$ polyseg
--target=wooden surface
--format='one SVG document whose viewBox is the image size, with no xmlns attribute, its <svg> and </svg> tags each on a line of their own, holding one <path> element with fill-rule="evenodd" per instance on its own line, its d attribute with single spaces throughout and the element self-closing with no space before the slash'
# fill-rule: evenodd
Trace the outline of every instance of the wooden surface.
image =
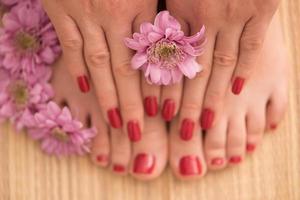
<svg viewBox="0 0 300 200">
<path fill-rule="evenodd" d="M 44 155 L 36 144 L 31 141 L 23 134 L 14 134 L 12 129 L 7 125 L 0 129 L 0 200 L 200 200 L 300 200 L 300 139 L 299 124 L 300 98 L 299 94 L 300 88 L 300 0 L 283 0 L 281 8 L 281 21 L 283 25 L 286 42 L 289 49 L 291 63 L 294 68 L 290 82 L 291 86 L 289 94 L 290 100 L 286 117 L 276 134 L 265 136 L 263 144 L 253 156 L 248 158 L 241 166 L 228 169 L 215 173 L 211 173 L 199 181 L 189 182 L 181 182 L 175 179 L 168 170 L 158 179 L 149 183 L 140 182 L 128 177 L 118 177 L 105 170 L 97 168 L 86 158 L 55 159 Z"/>
</svg>

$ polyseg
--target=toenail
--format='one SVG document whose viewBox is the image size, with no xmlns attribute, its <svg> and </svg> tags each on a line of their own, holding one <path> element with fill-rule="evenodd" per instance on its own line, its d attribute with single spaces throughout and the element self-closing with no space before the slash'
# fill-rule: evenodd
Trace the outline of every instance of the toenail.
<svg viewBox="0 0 300 200">
<path fill-rule="evenodd" d="M 135 159 L 134 166 L 134 173 L 143 174 L 151 174 L 155 166 L 155 162 L 156 162 L 155 156 L 142 153 L 143 154 L 138 154 Z"/>
<path fill-rule="evenodd" d="M 195 124 L 193 120 L 189 119 L 184 119 L 182 122 L 180 133 L 181 139 L 186 141 L 190 140 L 193 136 L 194 126 Z"/>
<path fill-rule="evenodd" d="M 122 120 L 119 109 L 117 108 L 112 108 L 114 109 L 110 109 L 107 113 L 108 117 L 110 123 L 113 128 L 121 128 L 122 126 Z"/>
<path fill-rule="evenodd" d="M 247 152 L 253 152 L 255 150 L 256 146 L 253 144 L 247 144 L 246 148 Z"/>
<path fill-rule="evenodd" d="M 224 159 L 222 158 L 214 158 L 211 162 L 212 165 L 220 166 L 224 164 Z"/>
<path fill-rule="evenodd" d="M 127 129 L 129 138 L 132 142 L 136 142 L 140 140 L 141 138 L 141 133 L 139 123 L 136 121 L 129 121 L 127 125 Z"/>
<path fill-rule="evenodd" d="M 86 93 L 90 90 L 89 82 L 87 76 L 83 75 L 84 76 L 79 76 L 77 79 L 78 84 L 81 91 L 81 92 Z"/>
<path fill-rule="evenodd" d="M 201 116 L 201 127 L 205 130 L 209 129 L 213 126 L 212 125 L 214 118 L 214 112 L 210 109 L 204 109 Z"/>
<path fill-rule="evenodd" d="M 174 116 L 175 110 L 175 102 L 171 99 L 166 99 L 164 102 L 162 113 L 162 115 L 165 121 L 169 121 L 167 122 L 171 121 Z"/>
<path fill-rule="evenodd" d="M 120 173 L 126 172 L 125 171 L 125 167 L 123 165 L 115 164 L 113 167 L 113 171 Z"/>
<path fill-rule="evenodd" d="M 181 158 L 179 165 L 180 174 L 187 176 L 193 175 L 197 175 L 202 173 L 202 167 L 199 158 L 196 156 L 186 156 Z"/>
<path fill-rule="evenodd" d="M 146 97 L 144 100 L 144 104 L 145 110 L 148 116 L 152 117 L 156 116 L 158 112 L 158 108 L 157 97 L 153 96 L 149 97 Z"/>
<path fill-rule="evenodd" d="M 97 162 L 102 163 L 106 163 L 108 160 L 108 156 L 104 155 L 100 154 L 102 155 L 98 155 L 96 158 Z"/>
<path fill-rule="evenodd" d="M 233 84 L 232 89 L 232 93 L 236 95 L 239 95 L 240 94 L 242 90 L 244 85 L 245 79 L 240 77 L 236 77 L 236 78 Z"/>
<path fill-rule="evenodd" d="M 235 164 L 239 164 L 242 160 L 241 156 L 234 156 L 230 158 L 229 161 L 230 163 Z"/>
<path fill-rule="evenodd" d="M 277 124 L 271 124 L 270 129 L 274 131 L 275 130 L 277 129 Z"/>
</svg>

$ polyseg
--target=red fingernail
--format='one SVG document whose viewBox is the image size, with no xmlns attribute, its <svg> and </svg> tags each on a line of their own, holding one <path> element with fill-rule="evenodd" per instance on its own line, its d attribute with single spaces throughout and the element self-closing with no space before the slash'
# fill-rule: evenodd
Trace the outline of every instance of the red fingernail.
<svg viewBox="0 0 300 200">
<path fill-rule="evenodd" d="M 136 173 L 143 174 L 148 174 L 152 173 L 153 170 L 155 166 L 155 163 L 156 161 L 154 156 L 142 153 L 143 154 L 138 154 L 135 159 L 134 165 L 134 169 L 132 170 Z"/>
<path fill-rule="evenodd" d="M 271 124 L 270 129 L 272 130 L 276 130 L 277 128 L 277 124 Z"/>
<path fill-rule="evenodd" d="M 79 76 L 77 79 L 78 84 L 81 91 L 81 92 L 86 93 L 90 90 L 89 82 L 87 76 L 83 75 L 84 76 Z"/>
<path fill-rule="evenodd" d="M 224 160 L 223 158 L 214 158 L 211 162 L 212 165 L 216 165 L 219 166 L 223 165 L 225 161 Z"/>
<path fill-rule="evenodd" d="M 211 128 L 213 123 L 214 117 L 214 112 L 210 109 L 204 109 L 201 116 L 201 125 L 202 129 L 206 130 Z"/>
<path fill-rule="evenodd" d="M 108 156 L 104 155 L 98 155 L 96 158 L 99 163 L 103 163 L 108 161 Z"/>
<path fill-rule="evenodd" d="M 247 152 L 253 152 L 255 150 L 256 146 L 253 144 L 247 144 L 246 147 Z"/>
<path fill-rule="evenodd" d="M 121 128 L 122 126 L 122 119 L 120 115 L 120 112 L 118 108 L 113 108 L 115 109 L 110 109 L 108 112 L 108 118 L 110 123 L 112 127 L 117 128 Z"/>
<path fill-rule="evenodd" d="M 202 167 L 199 158 L 195 156 L 184 156 L 186 157 L 182 157 L 179 164 L 179 169 L 181 174 L 186 176 L 193 175 L 201 174 L 202 170 Z"/>
<path fill-rule="evenodd" d="M 157 98 L 153 96 L 154 97 L 149 97 L 145 98 L 144 102 L 145 110 L 148 115 L 148 116 L 152 117 L 156 116 L 158 111 L 158 107 Z"/>
<path fill-rule="evenodd" d="M 190 119 L 184 119 L 182 122 L 180 133 L 181 139 L 186 141 L 190 140 L 193 136 L 194 127 L 195 125 L 194 121 L 193 121 Z"/>
<path fill-rule="evenodd" d="M 230 158 L 229 161 L 230 163 L 235 164 L 239 164 L 242 160 L 243 159 L 239 156 L 234 156 Z"/>
<path fill-rule="evenodd" d="M 239 95 L 240 94 L 242 90 L 244 85 L 245 79 L 240 77 L 237 77 L 234 82 L 232 88 L 232 93 L 236 95 Z"/>
<path fill-rule="evenodd" d="M 168 99 L 164 101 L 163 109 L 162 111 L 162 115 L 166 122 L 167 121 L 171 121 L 174 116 L 175 110 L 175 102 L 173 100 L 169 99 Z"/>
<path fill-rule="evenodd" d="M 135 121 L 129 121 L 127 125 L 127 129 L 129 138 L 132 142 L 136 142 L 140 140 L 141 138 L 141 133 L 139 123 Z"/>
<path fill-rule="evenodd" d="M 113 166 L 113 170 L 116 172 L 121 173 L 125 171 L 125 167 L 121 165 L 116 164 Z"/>
</svg>

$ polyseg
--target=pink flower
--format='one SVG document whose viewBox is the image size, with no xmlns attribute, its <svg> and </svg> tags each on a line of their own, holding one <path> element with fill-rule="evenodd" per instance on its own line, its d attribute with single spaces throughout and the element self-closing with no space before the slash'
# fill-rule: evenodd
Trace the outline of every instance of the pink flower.
<svg viewBox="0 0 300 200">
<path fill-rule="evenodd" d="M 53 102 L 49 102 L 45 108 L 34 115 L 34 121 L 33 128 L 29 128 L 29 134 L 34 138 L 32 139 L 40 140 L 42 149 L 49 154 L 60 155 L 66 155 L 77 154 L 81 155 L 89 151 L 89 145 L 92 139 L 96 134 L 96 128 L 87 129 L 83 129 L 82 123 L 72 118 L 70 111 L 67 107 L 60 109 L 58 105 Z"/>
<path fill-rule="evenodd" d="M 37 71 L 54 62 L 56 58 L 60 53 L 60 49 L 55 31 L 45 13 L 40 7 L 39 3 L 30 3 L 33 1 L 25 1 L 24 3 L 20 3 L 12 9 L 10 12 L 5 14 L 3 18 L 3 23 L 4 27 L 0 30 L 2 33 L 0 36 L 0 53 L 3 57 L 3 66 L 10 71 L 11 74 L 21 73 L 25 80 L 31 82 Z"/>
<path fill-rule="evenodd" d="M 32 85 L 21 79 L 17 76 L 12 75 L 6 70 L 0 69 L 0 121 L 8 119 L 15 124 L 15 127 L 19 130 L 23 128 L 29 114 L 33 114 L 41 108 L 47 102 L 51 99 L 54 95 L 51 85 L 46 82 L 38 82 Z M 26 113 L 26 115 L 23 114 Z"/>
<path fill-rule="evenodd" d="M 18 3 L 20 0 L 0 0 L 1 3 L 5 5 L 10 6 Z"/>
<path fill-rule="evenodd" d="M 142 23 L 140 29 L 140 33 L 133 33 L 133 39 L 129 38 L 125 38 L 125 44 L 130 48 L 136 51 L 131 63 L 134 69 L 141 69 L 144 71 L 146 79 L 151 83 L 159 85 L 167 85 L 177 83 L 182 79 L 183 75 L 191 79 L 195 77 L 197 73 L 201 71 L 202 67 L 196 62 L 196 57 L 203 53 L 205 41 L 205 27 L 201 28 L 200 32 L 190 37 L 186 37 L 181 29 L 179 22 L 166 11 L 162 11 L 155 17 L 154 25 L 150 23 Z"/>
</svg>

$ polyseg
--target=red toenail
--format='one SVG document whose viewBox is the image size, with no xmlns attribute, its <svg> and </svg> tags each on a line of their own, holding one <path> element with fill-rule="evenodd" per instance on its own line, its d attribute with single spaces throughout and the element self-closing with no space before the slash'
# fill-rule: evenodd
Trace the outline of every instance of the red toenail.
<svg viewBox="0 0 300 200">
<path fill-rule="evenodd" d="M 201 120 L 201 127 L 205 130 L 210 129 L 212 126 L 214 118 L 214 112 L 210 109 L 204 109 L 202 113 Z"/>
<path fill-rule="evenodd" d="M 121 173 L 125 171 L 125 167 L 121 165 L 116 164 L 116 165 L 113 166 L 113 170 L 116 172 Z"/>
<path fill-rule="evenodd" d="M 115 109 L 110 109 L 107 114 L 108 116 L 109 121 L 112 127 L 115 128 L 121 128 L 122 126 L 122 120 L 119 109 L 117 108 L 113 108 Z"/>
<path fill-rule="evenodd" d="M 127 129 L 129 138 L 132 142 L 136 142 L 140 140 L 141 138 L 141 133 L 139 123 L 135 121 L 129 121 L 127 125 Z"/>
<path fill-rule="evenodd" d="M 181 174 L 186 176 L 193 175 L 201 174 L 202 170 L 202 167 L 199 158 L 195 156 L 184 156 L 186 157 L 182 157 L 179 164 L 179 169 Z"/>
<path fill-rule="evenodd" d="M 103 163 L 108 161 L 108 156 L 104 155 L 98 155 L 96 158 L 99 163 Z"/>
<path fill-rule="evenodd" d="M 271 124 L 270 128 L 272 129 L 270 130 L 276 130 L 277 128 L 277 124 Z"/>
<path fill-rule="evenodd" d="M 151 174 L 155 166 L 156 161 L 155 156 L 142 153 L 143 154 L 138 154 L 135 159 L 134 165 L 134 169 L 132 170 L 136 173 L 143 174 Z"/>
<path fill-rule="evenodd" d="M 182 122 L 180 133 L 181 139 L 186 141 L 190 140 L 193 136 L 194 126 L 195 124 L 192 120 L 188 119 L 184 119 Z"/>
<path fill-rule="evenodd" d="M 166 99 L 164 102 L 162 113 L 162 115 L 166 122 L 167 121 L 171 121 L 174 116 L 175 110 L 175 103 L 174 101 L 170 99 Z"/>
<path fill-rule="evenodd" d="M 212 165 L 215 165 L 220 166 L 224 164 L 224 159 L 222 158 L 214 158 L 211 162 Z"/>
<path fill-rule="evenodd" d="M 229 161 L 230 163 L 235 164 L 239 164 L 242 160 L 241 156 L 234 156 L 230 158 Z"/>
<path fill-rule="evenodd" d="M 157 98 L 154 96 L 150 97 L 146 97 L 144 101 L 145 110 L 148 115 L 148 116 L 153 117 L 157 115 L 158 111 L 158 107 Z"/>
<path fill-rule="evenodd" d="M 237 77 L 234 82 L 232 88 L 232 93 L 236 95 L 239 95 L 240 94 L 242 90 L 244 85 L 245 79 L 240 77 Z"/>
<path fill-rule="evenodd" d="M 246 149 L 248 152 L 253 152 L 255 150 L 256 146 L 253 144 L 247 144 Z"/>
<path fill-rule="evenodd" d="M 83 75 L 84 76 L 79 76 L 77 79 L 78 84 L 81 91 L 81 92 L 86 93 L 90 90 L 89 82 L 87 76 Z"/>
</svg>

